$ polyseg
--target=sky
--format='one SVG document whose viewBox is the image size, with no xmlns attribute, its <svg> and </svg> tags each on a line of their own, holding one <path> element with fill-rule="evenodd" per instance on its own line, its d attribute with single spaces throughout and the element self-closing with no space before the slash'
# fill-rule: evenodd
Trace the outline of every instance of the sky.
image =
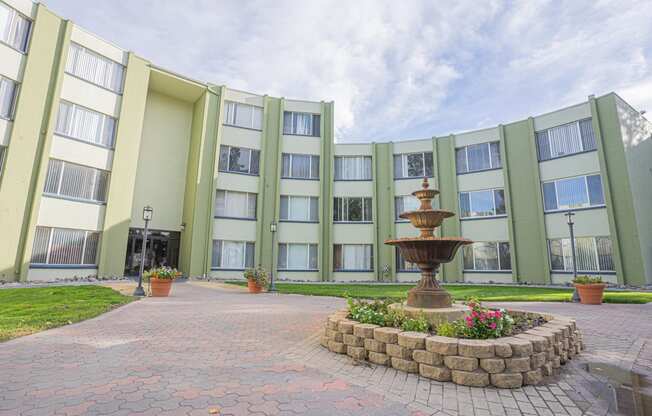
<svg viewBox="0 0 652 416">
<path fill-rule="evenodd" d="M 335 101 L 336 141 L 341 142 L 402 140 L 438 136 L 489 127 L 543 113 L 585 101 L 590 94 L 600 95 L 615 91 L 638 110 L 652 110 L 652 0 L 499 1 L 367 0 L 344 1 L 320 0 L 218 0 L 92 0 L 44 0 L 49 8 L 88 30 L 167 69 L 195 79 L 255 93 L 294 99 Z"/>
</svg>

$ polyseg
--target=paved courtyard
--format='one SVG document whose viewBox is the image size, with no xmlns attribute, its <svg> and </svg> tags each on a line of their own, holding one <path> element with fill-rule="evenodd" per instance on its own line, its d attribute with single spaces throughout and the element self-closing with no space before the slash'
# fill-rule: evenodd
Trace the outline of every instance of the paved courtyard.
<svg viewBox="0 0 652 416">
<path fill-rule="evenodd" d="M 598 359 L 635 367 L 642 372 L 652 373 L 652 305 L 604 305 L 600 307 L 586 307 L 570 304 L 528 304 L 528 309 L 551 311 L 576 318 L 585 335 L 587 350 L 580 360 L 574 360 L 561 376 L 547 380 L 543 385 L 513 390 L 471 388 L 433 381 L 387 368 L 353 362 L 348 357 L 331 354 L 318 345 L 318 335 L 328 314 L 344 306 L 343 299 L 265 294 L 253 296 L 242 292 L 192 283 L 174 285 L 172 297 L 143 299 L 94 319 L 0 344 L 0 415 L 322 415 L 548 415 L 619 414 L 613 404 L 613 392 L 603 379 L 583 371 L 586 360 Z"/>
</svg>

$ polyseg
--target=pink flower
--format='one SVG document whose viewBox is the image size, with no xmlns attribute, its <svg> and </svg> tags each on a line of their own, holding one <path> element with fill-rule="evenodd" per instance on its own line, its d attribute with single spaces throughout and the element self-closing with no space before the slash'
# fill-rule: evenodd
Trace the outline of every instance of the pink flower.
<svg viewBox="0 0 652 416">
<path fill-rule="evenodd" d="M 492 330 L 495 330 L 497 326 L 497 324 L 492 322 L 490 325 L 489 325 Z"/>
<path fill-rule="evenodd" d="M 471 315 L 472 317 L 477 318 L 479 315 L 477 311 L 473 311 Z"/>
<path fill-rule="evenodd" d="M 494 312 L 494 315 L 498 318 L 500 318 L 502 314 L 500 314 L 502 313 L 498 310 Z"/>
<path fill-rule="evenodd" d="M 481 322 L 484 322 L 485 321 L 487 316 L 485 315 L 487 314 L 483 313 L 481 314 L 480 314 L 479 318 Z"/>
<path fill-rule="evenodd" d="M 473 326 L 473 322 L 469 320 L 468 322 L 467 320 L 467 326 L 468 328 L 472 328 Z"/>
</svg>

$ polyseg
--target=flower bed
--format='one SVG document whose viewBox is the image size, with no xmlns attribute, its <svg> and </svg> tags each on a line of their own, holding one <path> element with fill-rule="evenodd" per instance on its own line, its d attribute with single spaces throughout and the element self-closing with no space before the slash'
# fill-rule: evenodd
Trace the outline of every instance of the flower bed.
<svg viewBox="0 0 652 416">
<path fill-rule="evenodd" d="M 421 332 L 405 331 L 399 328 L 357 322 L 348 318 L 349 312 L 347 308 L 328 317 L 324 336 L 320 339 L 321 345 L 336 353 L 348 355 L 357 360 L 365 360 L 439 381 L 450 381 L 461 385 L 479 387 L 491 385 L 500 388 L 516 388 L 526 385 L 536 385 L 546 376 L 552 375 L 564 364 L 583 349 L 582 336 L 573 320 L 550 315 L 511 310 L 506 313 L 522 322 L 530 321 L 541 324 L 511 336 L 488 339 L 469 339 L 448 337 Z"/>
</svg>

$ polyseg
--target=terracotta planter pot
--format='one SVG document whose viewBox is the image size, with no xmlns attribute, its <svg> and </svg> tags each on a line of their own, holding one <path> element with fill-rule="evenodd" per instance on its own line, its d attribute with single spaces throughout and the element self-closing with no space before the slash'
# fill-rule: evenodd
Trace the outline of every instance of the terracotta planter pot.
<svg viewBox="0 0 652 416">
<path fill-rule="evenodd" d="M 249 293 L 259 293 L 262 291 L 262 287 L 252 280 L 248 280 L 247 284 Z"/>
<path fill-rule="evenodd" d="M 151 290 L 151 297 L 167 297 L 170 293 L 173 281 L 172 279 L 166 279 L 150 278 Z"/>
<path fill-rule="evenodd" d="M 580 299 L 581 304 L 599 305 L 602 304 L 603 294 L 606 284 L 602 283 L 595 283 L 593 284 L 575 284 L 574 286 L 577 288 Z"/>
</svg>

